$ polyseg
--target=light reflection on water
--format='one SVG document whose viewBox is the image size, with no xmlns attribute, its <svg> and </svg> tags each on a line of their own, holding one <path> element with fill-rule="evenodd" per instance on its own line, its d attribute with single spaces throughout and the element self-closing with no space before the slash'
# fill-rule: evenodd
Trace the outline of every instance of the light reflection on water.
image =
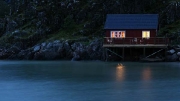
<svg viewBox="0 0 180 101">
<path fill-rule="evenodd" d="M 121 65 L 118 65 L 116 68 L 116 77 L 117 81 L 123 81 L 125 78 L 125 66 Z"/>
<path fill-rule="evenodd" d="M 117 67 L 118 63 L 114 62 L 90 62 L 86 61 L 82 62 L 56 61 L 0 61 L 0 101 L 133 101 L 178 101 L 180 98 L 180 63 L 140 63 L 126 62 L 122 63 L 123 67 Z"/>
<path fill-rule="evenodd" d="M 143 81 L 147 81 L 151 80 L 152 76 L 151 78 L 151 69 L 148 67 L 147 67 L 143 69 L 142 73 L 142 77 Z"/>
</svg>

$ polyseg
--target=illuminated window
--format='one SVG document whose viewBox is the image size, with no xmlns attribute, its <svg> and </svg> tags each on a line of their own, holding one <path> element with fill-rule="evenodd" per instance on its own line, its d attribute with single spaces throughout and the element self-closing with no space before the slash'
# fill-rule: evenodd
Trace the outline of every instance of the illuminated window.
<svg viewBox="0 0 180 101">
<path fill-rule="evenodd" d="M 125 31 L 111 31 L 111 38 L 125 38 Z"/>
<path fill-rule="evenodd" d="M 142 38 L 150 38 L 150 31 L 142 31 Z"/>
</svg>

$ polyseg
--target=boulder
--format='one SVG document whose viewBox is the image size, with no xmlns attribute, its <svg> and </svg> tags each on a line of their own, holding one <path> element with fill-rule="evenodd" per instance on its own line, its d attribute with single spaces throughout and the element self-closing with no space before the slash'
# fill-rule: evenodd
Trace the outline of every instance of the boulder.
<svg viewBox="0 0 180 101">
<path fill-rule="evenodd" d="M 180 48 L 180 45 L 177 45 L 178 48 Z"/>
<path fill-rule="evenodd" d="M 36 45 L 33 50 L 33 52 L 37 52 L 40 51 L 41 47 L 40 45 Z"/>
<path fill-rule="evenodd" d="M 59 53 L 53 48 L 45 50 L 42 52 L 44 55 L 44 59 L 47 60 L 53 60 L 58 59 L 59 55 Z"/>
<path fill-rule="evenodd" d="M 16 55 L 19 60 L 27 60 L 30 59 L 30 57 L 32 57 L 30 54 L 32 52 L 32 49 L 26 49 L 26 50 L 22 50 Z M 29 55 L 28 55 L 29 54 Z M 33 55 L 33 54 L 32 55 Z"/>
<path fill-rule="evenodd" d="M 73 51 L 73 56 L 72 60 L 78 60 L 82 59 L 83 60 L 87 60 L 88 58 L 87 51 L 85 46 L 78 42 L 75 42 L 75 43 L 71 45 L 71 47 L 74 52 Z"/>
<path fill-rule="evenodd" d="M 42 50 L 46 48 L 47 43 L 46 42 L 42 42 L 44 43 L 41 43 L 41 48 Z"/>
<path fill-rule="evenodd" d="M 174 54 L 176 51 L 174 49 L 172 49 L 166 52 L 169 54 Z"/>
<path fill-rule="evenodd" d="M 180 48 L 175 48 L 176 53 L 177 52 L 180 52 Z"/>
<path fill-rule="evenodd" d="M 101 60 L 103 55 L 102 56 L 102 52 L 103 54 L 102 41 L 97 39 L 93 41 L 88 45 L 86 47 L 85 45 L 79 42 L 69 41 L 62 41 L 56 40 L 52 42 L 46 43 L 46 42 L 39 44 L 36 45 L 31 48 L 23 50 L 21 49 L 23 48 L 16 47 L 20 45 L 14 45 L 8 49 L 4 49 L 3 46 L 0 51 L 0 58 L 3 59 L 9 59 L 28 60 L 51 60 L 62 59 L 75 61 L 84 60 Z"/>
<path fill-rule="evenodd" d="M 4 49 L 6 50 L 2 50 L 0 53 L 0 59 L 4 59 L 8 58 L 11 54 L 8 50 Z"/>
<path fill-rule="evenodd" d="M 22 30 L 23 31 L 19 30 L 14 30 L 16 31 L 12 32 L 12 35 L 15 36 L 21 37 L 27 35 L 28 33 L 27 32 Z"/>
<path fill-rule="evenodd" d="M 180 58 L 180 52 L 177 52 L 177 56 L 179 56 Z"/>
<path fill-rule="evenodd" d="M 22 50 L 20 48 L 14 45 L 14 46 L 11 47 L 7 50 L 14 54 L 17 53 L 18 53 Z"/>
<path fill-rule="evenodd" d="M 33 61 L 34 60 L 45 60 L 44 55 L 44 53 L 42 52 L 38 52 L 34 53 Z"/>
<path fill-rule="evenodd" d="M 55 40 L 53 43 L 53 47 L 57 52 L 60 46 L 62 49 L 63 45 L 64 44 L 59 41 L 59 40 Z"/>
<path fill-rule="evenodd" d="M 172 62 L 173 61 L 177 61 L 179 57 L 178 58 L 177 54 L 173 54 L 171 55 L 167 55 L 166 59 L 167 61 L 171 61 Z"/>
<path fill-rule="evenodd" d="M 72 59 L 73 55 L 73 53 L 69 43 L 67 42 L 69 41 L 65 41 L 63 44 L 64 53 L 65 57 L 65 59 Z"/>
<path fill-rule="evenodd" d="M 87 46 L 87 52 L 91 60 L 101 60 L 102 58 L 103 49 L 102 46 L 102 41 L 98 39 L 95 39 L 94 41 L 90 43 L 91 44 Z"/>
<path fill-rule="evenodd" d="M 46 49 L 54 48 L 53 47 L 53 43 L 51 42 L 47 44 Z"/>
<path fill-rule="evenodd" d="M 76 53 L 78 52 L 73 52 L 73 59 L 72 57 L 71 61 L 76 61 L 80 60 L 80 58 L 79 54 Z"/>
</svg>

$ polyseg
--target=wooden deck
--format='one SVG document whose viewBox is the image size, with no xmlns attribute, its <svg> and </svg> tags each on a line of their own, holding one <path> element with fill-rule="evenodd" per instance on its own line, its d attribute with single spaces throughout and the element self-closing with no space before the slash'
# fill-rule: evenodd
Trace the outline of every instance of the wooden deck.
<svg viewBox="0 0 180 101">
<path fill-rule="evenodd" d="M 142 62 L 161 62 L 165 59 L 157 58 L 143 58 L 139 60 Z"/>
<path fill-rule="evenodd" d="M 131 47 L 143 47 L 156 48 L 164 48 L 168 46 L 169 45 L 163 44 L 103 44 L 103 47 L 128 47 L 126 48 Z"/>
<path fill-rule="evenodd" d="M 152 48 L 163 48 L 167 47 L 169 42 L 168 38 L 156 37 L 158 38 L 151 38 L 147 39 L 141 38 L 131 38 L 133 37 L 125 38 L 112 38 L 106 37 L 105 36 L 104 41 L 103 47 L 145 47 L 149 48 L 147 47 Z"/>
</svg>

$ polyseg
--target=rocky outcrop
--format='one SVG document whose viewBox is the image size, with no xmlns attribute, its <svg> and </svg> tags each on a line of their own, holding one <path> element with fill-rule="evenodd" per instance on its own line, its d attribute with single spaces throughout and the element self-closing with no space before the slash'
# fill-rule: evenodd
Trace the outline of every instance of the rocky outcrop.
<svg viewBox="0 0 180 101">
<path fill-rule="evenodd" d="M 64 41 L 56 40 L 52 42 L 44 42 L 36 45 L 32 47 L 27 49 L 23 49 L 14 45 L 7 49 L 6 50 L 3 46 L 0 50 L 0 59 L 26 60 L 70 60 L 74 61 L 85 60 L 102 60 L 103 51 L 102 46 L 102 41 L 99 39 L 95 39 L 90 44 L 86 45 L 81 43 L 83 42 L 74 41 L 76 42 L 68 41 L 69 40 Z M 7 51 L 10 50 L 12 51 Z"/>
<path fill-rule="evenodd" d="M 166 61 L 180 61 L 180 46 L 178 45 L 176 46 L 172 46 L 167 52 Z"/>
</svg>

